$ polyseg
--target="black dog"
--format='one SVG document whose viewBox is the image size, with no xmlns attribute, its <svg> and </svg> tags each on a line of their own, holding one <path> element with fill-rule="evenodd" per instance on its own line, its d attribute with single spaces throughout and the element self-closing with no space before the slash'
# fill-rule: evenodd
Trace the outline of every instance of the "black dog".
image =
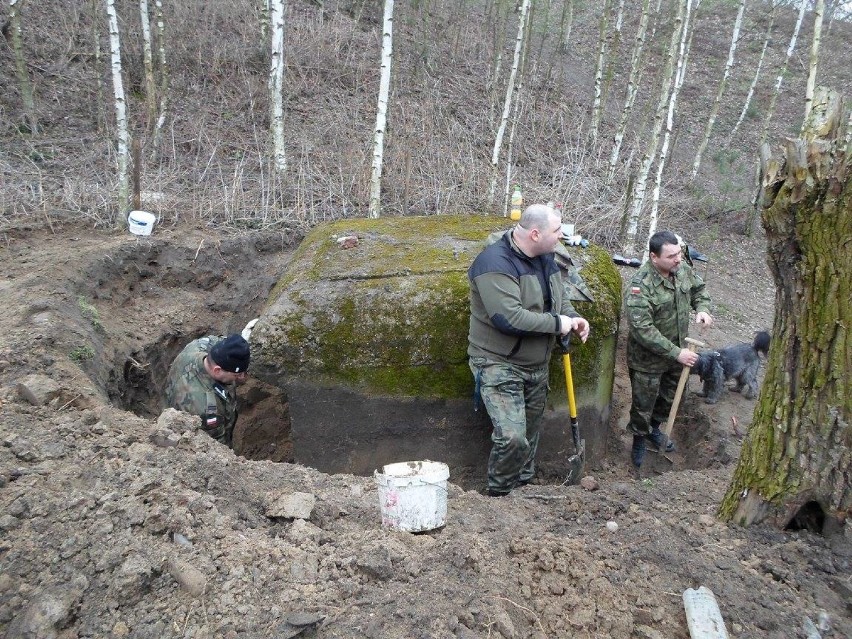
<svg viewBox="0 0 852 639">
<path fill-rule="evenodd" d="M 727 380 L 736 379 L 737 385 L 733 390 L 739 392 L 745 387 L 744 397 L 751 399 L 756 398 L 758 389 L 757 376 L 760 364 L 759 352 L 767 355 L 771 338 L 766 331 L 756 333 L 752 344 L 743 343 L 715 351 L 701 353 L 691 372 L 699 375 L 703 383 L 703 390 L 698 395 L 704 396 L 707 403 L 716 403 L 720 397 Z"/>
</svg>

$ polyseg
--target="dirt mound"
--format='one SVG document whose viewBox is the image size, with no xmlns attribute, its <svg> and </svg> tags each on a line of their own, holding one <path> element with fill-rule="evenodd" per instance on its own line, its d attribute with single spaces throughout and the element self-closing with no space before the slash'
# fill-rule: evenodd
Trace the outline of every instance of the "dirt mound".
<svg viewBox="0 0 852 639">
<path fill-rule="evenodd" d="M 0 356 L 0 633 L 8 637 L 251 637 L 492 637 L 688 637 L 680 592 L 703 584 L 715 592 L 733 637 L 802 637 L 806 618 L 821 626 L 823 637 L 852 636 L 849 534 L 828 539 L 805 531 L 783 532 L 761 526 L 744 529 L 714 519 L 754 403 L 729 392 L 714 407 L 689 394 L 674 433 L 679 449 L 667 459 L 654 456 L 639 479 L 629 474 L 624 424 L 630 396 L 622 360 L 618 364 L 610 456 L 594 473 L 601 487 L 593 491 L 553 484 L 529 485 L 498 501 L 450 484 L 447 526 L 416 536 L 381 528 L 376 487 L 372 477 L 322 474 L 312 469 L 268 459 L 286 459 L 286 401 L 275 388 L 248 388 L 255 415 L 243 415 L 242 452 L 263 462 L 241 457 L 194 430 L 194 421 L 170 410 L 161 414 L 156 401 L 166 366 L 177 349 L 198 333 L 236 330 L 260 309 L 270 287 L 288 260 L 294 239 L 277 235 L 218 236 L 207 229 L 182 229 L 140 240 L 126 235 L 35 229 L 7 232 L 2 270 L 0 327 L 6 337 Z M 744 339 L 771 320 L 772 299 L 758 240 L 707 243 L 700 247 L 712 257 L 707 277 L 719 324 L 701 338 L 714 346 Z M 271 506 L 298 492 L 313 506 L 308 517 L 290 516 Z M 26 400 L 18 385 L 25 385 L 38 405 Z"/>
</svg>

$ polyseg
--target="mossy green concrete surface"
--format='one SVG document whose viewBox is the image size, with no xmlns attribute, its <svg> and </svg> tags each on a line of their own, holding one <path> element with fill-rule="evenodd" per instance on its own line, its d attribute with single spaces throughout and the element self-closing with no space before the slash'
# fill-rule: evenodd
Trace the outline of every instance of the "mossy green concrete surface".
<svg viewBox="0 0 852 639">
<path fill-rule="evenodd" d="M 473 386 L 466 355 L 469 308 L 467 270 L 489 233 L 511 226 L 504 217 L 460 216 L 415 217 L 345 220 L 317 227 L 304 240 L 274 292 L 253 337 L 253 363 L 265 376 L 290 377 L 349 387 L 366 394 L 442 398 L 470 397 Z M 601 365 L 611 368 L 621 300 L 621 280 L 607 253 L 600 248 L 573 249 L 576 264 L 596 299 L 594 303 L 576 302 L 576 308 L 593 325 L 590 343 L 573 349 L 572 360 L 579 397 L 591 390 L 595 403 L 601 402 L 599 380 L 612 376 L 612 371 L 601 370 Z M 338 239 L 357 234 L 358 246 L 343 249 Z M 554 366 L 562 359 L 557 350 Z"/>
</svg>

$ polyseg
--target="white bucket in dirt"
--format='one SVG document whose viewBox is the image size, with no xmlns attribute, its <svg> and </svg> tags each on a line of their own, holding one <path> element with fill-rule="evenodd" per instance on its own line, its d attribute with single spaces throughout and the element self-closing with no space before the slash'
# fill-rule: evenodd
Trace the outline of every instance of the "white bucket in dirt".
<svg viewBox="0 0 852 639">
<path fill-rule="evenodd" d="M 443 463 L 425 460 L 389 464 L 384 466 L 381 473 L 377 469 L 374 474 L 378 488 L 382 525 L 388 527 L 408 532 L 418 532 L 431 530 L 445 525 L 447 506 L 447 481 L 449 477 L 449 467 Z"/>
<path fill-rule="evenodd" d="M 156 216 L 152 213 L 145 211 L 134 210 L 129 213 L 128 218 L 128 227 L 130 232 L 136 235 L 145 236 L 150 235 L 156 220 Z"/>
</svg>

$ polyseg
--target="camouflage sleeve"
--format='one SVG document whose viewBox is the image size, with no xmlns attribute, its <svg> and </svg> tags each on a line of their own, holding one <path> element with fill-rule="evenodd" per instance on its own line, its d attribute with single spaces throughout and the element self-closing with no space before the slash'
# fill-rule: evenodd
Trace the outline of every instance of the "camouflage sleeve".
<svg viewBox="0 0 852 639">
<path fill-rule="evenodd" d="M 702 278 L 694 270 L 690 272 L 692 276 L 691 299 L 691 307 L 697 312 L 705 312 L 709 314 L 711 302 L 709 295 L 705 289 L 705 284 Z"/>
<path fill-rule="evenodd" d="M 660 356 L 676 359 L 680 352 L 680 347 L 664 336 L 655 324 L 651 310 L 651 305 L 648 298 L 648 291 L 634 280 L 627 294 L 625 302 L 630 334 L 631 338 L 645 349 Z"/>
</svg>

